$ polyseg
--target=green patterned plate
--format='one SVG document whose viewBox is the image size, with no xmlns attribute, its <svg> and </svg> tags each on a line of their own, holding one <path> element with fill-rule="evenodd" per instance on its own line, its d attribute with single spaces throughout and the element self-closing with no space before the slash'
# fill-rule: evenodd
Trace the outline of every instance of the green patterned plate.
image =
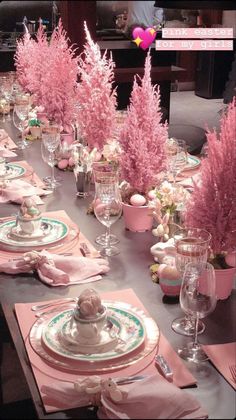
<svg viewBox="0 0 236 420">
<path fill-rule="evenodd" d="M 34 238 L 30 241 L 23 238 L 17 238 L 11 235 L 11 230 L 15 225 L 15 220 L 11 220 L 1 224 L 0 227 L 0 248 L 13 250 L 15 251 L 20 250 L 24 251 L 33 249 L 39 247 L 49 246 L 63 239 L 67 236 L 69 229 L 67 225 L 64 222 L 51 218 L 42 217 L 42 224 L 48 227 L 45 231 L 45 235 L 44 236 Z"/>
<path fill-rule="evenodd" d="M 195 156 L 191 155 L 188 154 L 187 162 L 186 166 L 185 166 L 183 171 L 191 170 L 197 168 L 201 163 L 200 159 Z"/>
<path fill-rule="evenodd" d="M 103 305 L 107 306 L 108 313 L 108 320 L 117 326 L 119 339 L 116 346 L 109 351 L 102 353 L 84 354 L 74 351 L 74 348 L 70 349 L 66 349 L 61 343 L 61 334 L 72 314 L 73 310 L 66 310 L 56 315 L 48 321 L 48 322 L 44 327 L 42 333 L 42 341 L 47 348 L 58 355 L 66 358 L 83 362 L 103 362 L 108 360 L 110 361 L 127 355 L 139 348 L 144 342 L 146 333 L 143 321 L 137 314 L 131 310 L 120 308 L 115 305 L 108 304 L 108 306 L 105 301 Z"/>
<path fill-rule="evenodd" d="M 26 172 L 26 169 L 22 166 L 18 164 L 8 163 L 6 165 L 6 173 L 4 176 L 0 177 L 0 179 L 4 179 L 6 180 L 19 178 L 23 176 Z"/>
</svg>

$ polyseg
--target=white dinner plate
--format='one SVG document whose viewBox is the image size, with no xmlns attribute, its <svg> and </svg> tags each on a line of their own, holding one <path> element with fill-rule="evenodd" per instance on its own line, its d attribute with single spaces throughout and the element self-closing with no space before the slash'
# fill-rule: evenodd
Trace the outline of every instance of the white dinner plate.
<svg viewBox="0 0 236 420">
<path fill-rule="evenodd" d="M 26 172 L 26 169 L 22 166 L 20 164 L 12 163 L 7 163 L 6 166 L 6 173 L 0 177 L 1 180 L 7 180 L 19 178 L 23 176 Z"/>
</svg>

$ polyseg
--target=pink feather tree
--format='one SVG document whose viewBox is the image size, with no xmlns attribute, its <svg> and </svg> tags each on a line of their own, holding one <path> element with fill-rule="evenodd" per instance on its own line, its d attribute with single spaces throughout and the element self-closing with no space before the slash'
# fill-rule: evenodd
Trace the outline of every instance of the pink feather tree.
<svg viewBox="0 0 236 420">
<path fill-rule="evenodd" d="M 161 124 L 160 98 L 159 87 L 151 85 L 151 62 L 150 53 L 148 53 L 145 62 L 144 75 L 142 79 L 138 76 L 135 77 L 130 103 L 125 122 L 120 134 L 120 143 L 123 151 L 121 157 L 120 163 L 121 165 L 122 179 L 129 183 L 132 190 L 146 196 L 148 191 L 156 185 L 158 181 L 158 176 L 165 168 L 167 156 L 166 155 L 165 146 L 168 136 L 168 132 L 167 123 Z"/>
<path fill-rule="evenodd" d="M 98 44 L 94 43 L 92 39 L 85 22 L 86 42 L 83 53 L 80 55 L 78 65 L 80 80 L 78 87 L 78 100 L 81 106 L 78 113 L 77 119 L 79 124 L 85 141 L 90 149 L 96 148 L 101 152 L 106 141 L 112 137 L 115 129 L 116 103 L 116 93 L 112 86 L 114 79 L 114 63 L 111 57 L 107 59 L 107 51 L 102 55 Z"/>
<path fill-rule="evenodd" d="M 186 209 L 185 218 L 185 224 L 188 226 L 206 229 L 212 236 L 211 248 L 212 250 L 212 263 L 219 268 L 226 268 L 224 258 L 225 254 L 234 249 L 236 244 L 236 100 L 235 96 L 233 100 L 229 105 L 226 114 L 222 116 L 219 137 L 215 131 L 207 131 L 208 152 L 208 156 L 203 160 L 201 168 L 201 181 L 200 185 L 195 185 L 193 193 Z"/>
<path fill-rule="evenodd" d="M 14 58 L 15 63 L 17 80 L 26 93 L 31 93 L 30 85 L 31 75 L 32 75 L 31 70 L 34 59 L 35 50 L 36 46 L 36 41 L 32 39 L 30 33 L 26 32 L 23 37 L 16 42 L 16 52 Z"/>
<path fill-rule="evenodd" d="M 75 115 L 77 101 L 77 95 L 76 91 L 77 87 L 77 73 L 78 75 L 77 63 L 78 59 L 75 55 L 75 50 L 73 46 L 69 46 L 69 38 L 68 38 L 60 20 L 57 28 L 54 29 L 49 45 L 48 54 L 47 71 L 44 72 L 38 94 L 39 105 L 43 106 L 46 113 L 49 119 L 52 119 L 63 127 L 64 131 L 70 131 L 70 127 Z"/>
</svg>

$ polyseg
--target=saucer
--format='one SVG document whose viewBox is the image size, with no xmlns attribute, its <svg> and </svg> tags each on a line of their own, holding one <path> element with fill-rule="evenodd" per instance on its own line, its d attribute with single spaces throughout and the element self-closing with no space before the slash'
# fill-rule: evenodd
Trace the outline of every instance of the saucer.
<svg viewBox="0 0 236 420">
<path fill-rule="evenodd" d="M 20 230 L 20 226 L 13 226 L 11 230 L 9 235 L 14 238 L 16 238 L 20 240 L 24 239 L 25 240 L 33 240 L 44 237 L 49 234 L 52 228 L 52 226 L 48 223 L 44 222 L 42 223 L 43 227 L 44 228 L 40 227 L 42 228 L 36 230 L 31 234 L 29 234 Z"/>
<path fill-rule="evenodd" d="M 70 331 L 70 319 L 63 325 L 61 330 L 59 334 L 60 336 L 59 340 L 60 340 L 62 346 L 75 354 L 79 353 L 80 354 L 98 354 L 107 352 L 115 349 L 118 343 L 119 339 L 118 335 L 121 328 L 121 326 L 118 327 L 114 325 L 112 321 L 108 319 L 108 321 L 105 327 L 100 334 L 100 339 L 99 343 L 93 344 L 84 344 L 80 342 L 78 337 Z"/>
</svg>

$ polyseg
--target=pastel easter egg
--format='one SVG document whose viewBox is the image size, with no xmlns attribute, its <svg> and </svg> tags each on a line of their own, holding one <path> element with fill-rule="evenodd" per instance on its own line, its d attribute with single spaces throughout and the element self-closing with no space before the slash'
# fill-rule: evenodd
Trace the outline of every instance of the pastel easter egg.
<svg viewBox="0 0 236 420">
<path fill-rule="evenodd" d="M 225 258 L 225 260 L 228 265 L 232 267 L 236 267 L 236 252 L 232 252 L 228 254 L 227 254 Z"/>
<path fill-rule="evenodd" d="M 156 194 L 155 190 L 152 190 L 147 193 L 149 194 L 147 194 L 149 199 L 152 200 L 156 198 Z"/>
<path fill-rule="evenodd" d="M 159 283 L 162 290 L 165 295 L 170 296 L 177 296 L 180 294 L 181 282 L 181 277 L 179 273 L 175 267 L 164 264 L 161 264 L 158 269 Z"/>
<path fill-rule="evenodd" d="M 70 157 L 68 162 L 70 167 L 74 166 L 74 161 L 72 157 Z"/>
<path fill-rule="evenodd" d="M 57 167 L 58 165 L 58 168 L 62 170 L 67 168 L 68 164 L 68 160 L 67 159 L 63 159 L 59 161 Z"/>
<path fill-rule="evenodd" d="M 130 204 L 134 206 L 142 206 L 146 204 L 146 198 L 139 194 L 134 194 L 130 199 Z"/>
</svg>

